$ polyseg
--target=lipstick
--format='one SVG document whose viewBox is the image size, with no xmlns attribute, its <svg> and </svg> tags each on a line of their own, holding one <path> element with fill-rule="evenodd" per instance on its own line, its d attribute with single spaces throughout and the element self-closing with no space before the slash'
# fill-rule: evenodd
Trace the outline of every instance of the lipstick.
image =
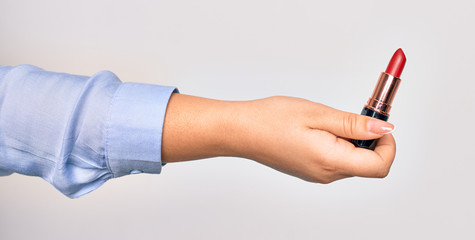
<svg viewBox="0 0 475 240">
<path fill-rule="evenodd" d="M 368 100 L 361 113 L 361 115 L 369 116 L 375 118 L 386 121 L 388 120 L 392 103 L 401 81 L 400 76 L 405 66 L 406 58 L 404 53 L 400 47 L 392 57 L 387 67 L 386 71 L 381 73 L 375 88 L 371 96 Z M 374 149 L 376 140 L 352 140 L 352 143 L 357 147 L 370 149 Z"/>
</svg>

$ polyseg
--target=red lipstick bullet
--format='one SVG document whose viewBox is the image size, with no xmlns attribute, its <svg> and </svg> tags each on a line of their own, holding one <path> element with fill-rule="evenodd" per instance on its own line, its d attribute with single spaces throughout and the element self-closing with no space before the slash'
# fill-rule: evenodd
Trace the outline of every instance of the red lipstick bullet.
<svg viewBox="0 0 475 240">
<path fill-rule="evenodd" d="M 385 72 L 395 77 L 399 78 L 402 72 L 405 65 L 406 59 L 405 55 L 401 48 L 399 48 L 394 54 L 389 63 L 387 68 Z"/>
<path fill-rule="evenodd" d="M 360 114 L 363 115 L 372 117 L 386 121 L 388 120 L 392 102 L 397 91 L 401 81 L 400 76 L 404 68 L 406 60 L 404 52 L 399 48 L 394 54 L 391 59 L 385 72 L 382 72 L 379 78 L 375 88 L 371 96 Z M 352 140 L 352 143 L 357 147 L 370 149 L 374 149 L 376 140 Z"/>
</svg>

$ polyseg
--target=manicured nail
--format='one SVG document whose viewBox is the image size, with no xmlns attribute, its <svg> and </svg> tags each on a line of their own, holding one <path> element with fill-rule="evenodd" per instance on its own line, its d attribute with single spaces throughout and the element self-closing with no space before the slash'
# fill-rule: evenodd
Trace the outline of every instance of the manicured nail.
<svg viewBox="0 0 475 240">
<path fill-rule="evenodd" d="M 395 130 L 395 126 L 392 124 L 385 121 L 380 120 L 376 119 L 369 119 L 367 123 L 368 130 L 373 133 L 376 134 L 380 135 L 392 133 Z"/>
</svg>

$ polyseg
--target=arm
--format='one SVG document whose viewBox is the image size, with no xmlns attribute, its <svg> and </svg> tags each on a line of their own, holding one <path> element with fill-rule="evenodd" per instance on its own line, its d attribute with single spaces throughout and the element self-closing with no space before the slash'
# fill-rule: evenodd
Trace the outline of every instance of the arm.
<svg viewBox="0 0 475 240">
<path fill-rule="evenodd" d="M 162 162 L 173 162 L 220 156 L 231 156 L 249 158 L 283 172 L 313 182 L 328 183 L 343 178 L 352 176 L 375 177 L 386 177 L 395 156 L 395 142 L 390 132 L 395 128 L 392 124 L 365 116 L 339 111 L 323 105 L 298 98 L 284 97 L 273 97 L 250 101 L 221 101 L 179 94 L 173 94 L 169 102 L 165 118 L 162 143 Z M 380 138 L 377 148 L 373 151 L 354 147 L 347 139 L 374 139 Z"/>
<path fill-rule="evenodd" d="M 234 156 L 253 159 L 274 168 L 310 181 L 329 182 L 348 176 L 382 177 L 387 174 L 395 153 L 395 144 L 392 136 L 382 134 L 393 128 L 391 124 L 359 115 L 341 112 L 323 105 L 296 98 L 274 97 L 259 100 L 236 102 L 214 100 L 178 94 L 174 87 L 135 83 L 122 83 L 112 72 L 102 71 L 91 77 L 49 72 L 30 65 L 22 65 L 14 67 L 0 67 L 0 177 L 14 172 L 43 178 L 68 197 L 77 198 L 99 187 L 109 179 L 135 173 L 160 173 L 162 163 L 197 159 L 218 156 Z M 382 137 L 374 152 L 356 148 L 342 138 L 369 139 Z"/>
</svg>

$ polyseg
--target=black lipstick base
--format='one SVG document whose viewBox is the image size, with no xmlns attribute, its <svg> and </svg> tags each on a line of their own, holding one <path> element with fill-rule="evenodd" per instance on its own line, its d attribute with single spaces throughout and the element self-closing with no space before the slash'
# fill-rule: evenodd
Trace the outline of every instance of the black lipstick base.
<svg viewBox="0 0 475 240">
<path fill-rule="evenodd" d="M 352 140 L 352 143 L 357 147 L 369 149 L 374 150 L 377 140 L 377 139 L 373 140 Z M 382 120 L 387 121 L 389 117 L 385 115 L 379 113 L 364 107 L 361 113 L 361 115 L 363 115 L 375 118 Z"/>
</svg>

